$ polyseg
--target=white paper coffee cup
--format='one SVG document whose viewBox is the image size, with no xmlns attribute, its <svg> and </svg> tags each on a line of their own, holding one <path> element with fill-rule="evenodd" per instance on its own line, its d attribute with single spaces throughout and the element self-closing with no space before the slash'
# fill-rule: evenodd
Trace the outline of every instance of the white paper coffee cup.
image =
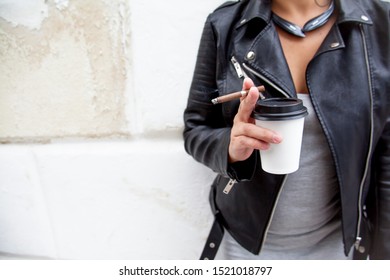
<svg viewBox="0 0 390 280">
<path fill-rule="evenodd" d="M 258 101 L 252 115 L 257 125 L 271 130 L 276 132 L 282 136 L 283 140 L 280 144 L 270 144 L 270 148 L 267 150 L 260 150 L 261 165 L 263 170 L 269 173 L 276 174 L 286 174 L 294 172 L 298 170 L 302 141 L 304 122 L 304 117 L 307 116 L 307 108 L 303 106 L 302 100 L 294 98 L 271 98 Z"/>
</svg>

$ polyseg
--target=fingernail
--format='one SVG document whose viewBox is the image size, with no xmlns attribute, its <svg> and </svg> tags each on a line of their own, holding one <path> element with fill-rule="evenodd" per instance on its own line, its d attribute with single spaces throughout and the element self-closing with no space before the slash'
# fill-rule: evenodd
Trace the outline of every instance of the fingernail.
<svg viewBox="0 0 390 280">
<path fill-rule="evenodd" d="M 273 143 L 277 143 L 275 144 L 282 142 L 282 137 L 280 135 L 276 134 L 274 134 L 272 139 Z"/>
</svg>

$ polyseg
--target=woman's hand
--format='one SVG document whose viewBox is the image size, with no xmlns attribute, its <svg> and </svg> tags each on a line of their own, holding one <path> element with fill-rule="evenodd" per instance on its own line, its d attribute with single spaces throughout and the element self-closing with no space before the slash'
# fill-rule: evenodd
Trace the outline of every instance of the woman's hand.
<svg viewBox="0 0 390 280">
<path fill-rule="evenodd" d="M 233 126 L 231 132 L 231 136 L 229 148 L 229 162 L 232 163 L 239 161 L 243 161 L 249 158 L 255 149 L 262 150 L 268 149 L 271 143 L 277 144 L 281 142 L 282 140 L 281 136 L 272 131 L 255 125 L 254 119 L 250 117 L 253 110 L 259 97 L 259 92 L 250 78 L 245 78 L 243 85 L 243 90 L 250 90 L 246 97 L 242 98 L 238 111 L 234 119 Z"/>
</svg>

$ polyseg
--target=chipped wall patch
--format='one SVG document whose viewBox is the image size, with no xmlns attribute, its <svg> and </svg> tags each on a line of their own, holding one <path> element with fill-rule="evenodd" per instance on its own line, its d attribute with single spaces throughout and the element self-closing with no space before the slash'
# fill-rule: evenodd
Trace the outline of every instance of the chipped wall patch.
<svg viewBox="0 0 390 280">
<path fill-rule="evenodd" d="M 20 25 L 30 29 L 40 29 L 43 21 L 48 17 L 48 7 L 44 0 L 0 0 L 0 18 L 2 18 L 14 26 L 18 26 Z"/>
</svg>

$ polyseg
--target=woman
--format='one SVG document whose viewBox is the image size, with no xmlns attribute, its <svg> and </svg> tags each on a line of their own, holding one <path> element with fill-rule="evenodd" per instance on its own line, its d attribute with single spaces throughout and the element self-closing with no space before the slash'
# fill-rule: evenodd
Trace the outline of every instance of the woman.
<svg viewBox="0 0 390 280">
<path fill-rule="evenodd" d="M 219 174 L 212 185 L 210 200 L 215 220 L 201 258 L 214 258 L 225 230 L 228 232 L 221 243 L 227 258 L 253 259 L 340 259 L 351 258 L 390 259 L 390 19 L 390 4 L 379 0 L 288 0 L 243 0 L 224 4 L 209 15 L 204 27 L 195 70 L 184 118 L 185 124 L 184 136 L 186 152 Z M 300 97 L 310 113 L 305 122 L 299 171 L 286 175 L 275 175 L 262 171 L 258 150 L 265 150 L 283 141 L 283 136 L 255 125 L 250 115 L 259 97 L 258 84 L 266 87 L 265 97 Z M 209 100 L 242 89 L 249 90 L 247 96 L 235 101 L 214 105 Z"/>
</svg>

